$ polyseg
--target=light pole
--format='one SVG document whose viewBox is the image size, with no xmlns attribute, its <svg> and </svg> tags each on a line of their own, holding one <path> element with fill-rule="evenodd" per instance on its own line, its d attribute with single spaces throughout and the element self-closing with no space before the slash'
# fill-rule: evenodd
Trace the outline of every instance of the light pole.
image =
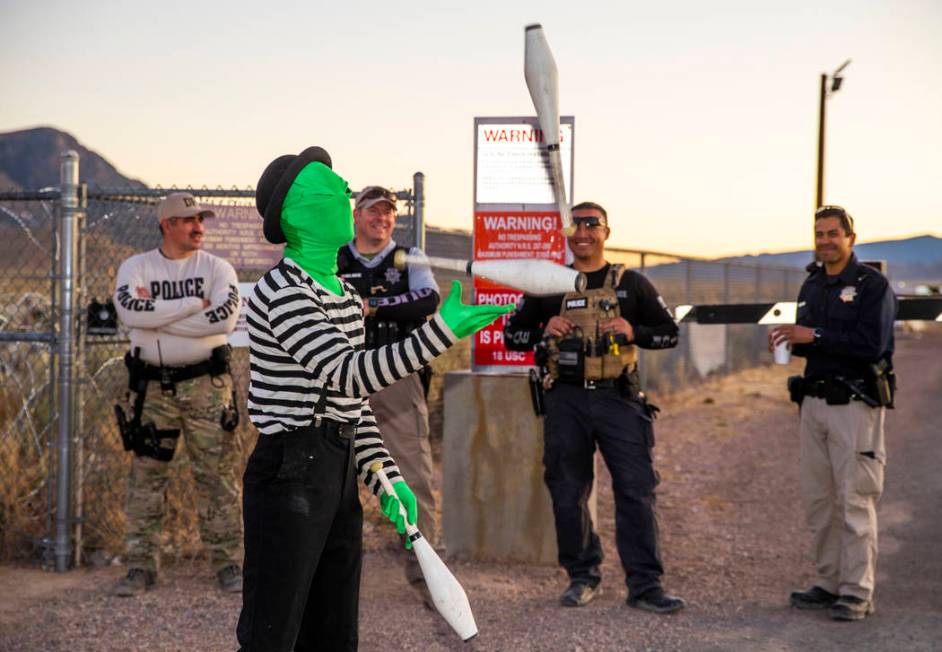
<svg viewBox="0 0 942 652">
<path fill-rule="evenodd" d="M 843 79 L 839 74 L 852 62 L 849 58 L 835 70 L 830 76 L 823 72 L 820 77 L 819 116 L 817 172 L 816 200 L 815 209 L 823 205 L 824 201 L 824 183 L 826 111 L 826 99 L 835 93 L 840 89 Z M 829 77 L 831 82 L 828 90 L 828 81 Z"/>
</svg>

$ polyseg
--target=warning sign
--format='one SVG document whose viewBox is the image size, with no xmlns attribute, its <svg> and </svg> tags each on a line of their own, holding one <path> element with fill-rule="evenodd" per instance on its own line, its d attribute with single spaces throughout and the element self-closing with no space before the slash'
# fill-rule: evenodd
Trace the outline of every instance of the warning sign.
<svg viewBox="0 0 942 652">
<path fill-rule="evenodd" d="M 563 264 L 566 259 L 566 247 L 552 185 L 546 138 L 535 117 L 479 117 L 475 119 L 474 196 L 473 260 L 478 261 L 509 259 L 546 259 Z M 477 371 L 521 371 L 533 365 L 533 352 L 508 351 L 502 342 L 506 316 L 476 334 L 472 341 L 472 370 Z M 567 197 L 572 198 L 573 182 L 574 122 L 573 116 L 561 116 L 559 139 L 563 176 Z M 515 304 L 523 294 L 518 290 L 498 285 L 476 277 L 474 281 L 476 303 Z"/>
<path fill-rule="evenodd" d="M 517 211 L 480 211 L 475 214 L 473 256 L 475 260 L 514 259 L 547 259 L 563 264 L 565 257 L 565 243 L 560 234 L 561 222 L 558 212 L 538 211 L 531 212 Z M 472 364 L 476 367 L 499 367 L 530 366 L 534 365 L 532 352 L 509 351 L 504 347 L 503 329 L 508 317 L 506 315 L 474 335 Z M 523 292 L 474 277 L 475 303 L 500 305 L 517 304 Z"/>
</svg>

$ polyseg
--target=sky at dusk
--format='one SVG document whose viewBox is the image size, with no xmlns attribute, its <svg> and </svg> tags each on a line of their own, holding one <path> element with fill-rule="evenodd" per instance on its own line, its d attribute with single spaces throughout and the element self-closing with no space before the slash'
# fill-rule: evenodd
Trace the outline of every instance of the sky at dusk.
<svg viewBox="0 0 942 652">
<path fill-rule="evenodd" d="M 828 100 L 826 202 L 844 204 L 856 218 L 860 242 L 928 233 L 942 236 L 942 1 L 777 2 L 447 2 L 171 2 L 147 3 L 101 0 L 80 5 L 49 0 L 0 2 L 0 132 L 45 125 L 68 131 L 127 175 L 155 185 L 252 186 L 270 159 L 317 143 L 331 152 L 336 170 L 356 188 L 373 183 L 407 188 L 416 170 L 426 173 L 430 225 L 471 229 L 474 117 L 534 114 L 523 76 L 524 25 L 542 22 L 559 67 L 561 114 L 575 116 L 575 201 L 595 200 L 608 208 L 614 245 L 707 256 L 796 249 L 810 246 L 815 177 L 819 75 L 850 59 L 841 90 Z"/>
</svg>

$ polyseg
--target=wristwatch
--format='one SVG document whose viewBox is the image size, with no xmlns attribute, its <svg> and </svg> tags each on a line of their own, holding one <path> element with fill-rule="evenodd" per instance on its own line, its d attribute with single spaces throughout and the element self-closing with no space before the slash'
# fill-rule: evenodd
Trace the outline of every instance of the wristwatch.
<svg viewBox="0 0 942 652">
<path fill-rule="evenodd" d="M 816 345 L 820 343 L 822 333 L 820 328 L 814 328 L 812 331 L 813 340 L 813 344 Z"/>
<path fill-rule="evenodd" d="M 377 297 L 371 297 L 367 299 L 367 304 L 369 308 L 371 313 L 375 312 L 379 304 L 379 301 Z"/>
</svg>

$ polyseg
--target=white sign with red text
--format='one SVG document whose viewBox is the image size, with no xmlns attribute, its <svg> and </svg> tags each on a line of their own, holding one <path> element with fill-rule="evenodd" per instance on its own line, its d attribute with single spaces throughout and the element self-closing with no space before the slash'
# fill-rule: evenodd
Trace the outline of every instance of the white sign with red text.
<svg viewBox="0 0 942 652">
<path fill-rule="evenodd" d="M 473 259 L 478 261 L 509 259 L 548 259 L 558 263 L 565 263 L 567 251 L 552 185 L 548 156 L 542 132 L 535 117 L 475 118 L 475 166 L 473 248 Z M 477 372 L 523 371 L 534 364 L 532 351 L 510 351 L 504 345 L 503 330 L 508 317 L 504 317 L 475 334 L 472 340 L 472 369 Z M 518 290 L 474 277 L 475 302 L 481 304 L 515 304 L 523 294 Z M 572 185 L 574 119 L 571 115 L 560 118 L 560 145 L 567 196 L 571 197 Z"/>
<path fill-rule="evenodd" d="M 558 212 L 502 211 L 481 211 L 475 214 L 473 260 L 516 259 L 547 259 L 563 264 L 565 256 L 564 242 L 560 235 L 561 224 Z M 504 316 L 475 334 L 473 342 L 473 363 L 476 368 L 533 365 L 533 352 L 508 351 L 504 346 L 503 329 L 508 316 Z M 517 304 L 523 292 L 474 277 L 475 303 L 496 305 Z"/>
<path fill-rule="evenodd" d="M 543 140 L 543 132 L 538 126 L 530 124 L 509 123 L 505 124 L 478 124 L 476 138 L 477 153 L 476 160 L 476 187 L 475 203 L 480 204 L 553 204 L 555 200 L 547 172 L 547 153 Z M 573 124 L 563 122 L 560 126 L 560 150 L 567 197 L 571 197 L 571 173 Z"/>
<path fill-rule="evenodd" d="M 234 347 L 249 347 L 249 337 L 246 318 L 247 312 L 247 304 L 249 299 L 252 295 L 256 284 L 251 282 L 239 282 L 240 308 L 239 317 L 235 329 L 229 336 L 228 340 L 230 345 Z"/>
</svg>

